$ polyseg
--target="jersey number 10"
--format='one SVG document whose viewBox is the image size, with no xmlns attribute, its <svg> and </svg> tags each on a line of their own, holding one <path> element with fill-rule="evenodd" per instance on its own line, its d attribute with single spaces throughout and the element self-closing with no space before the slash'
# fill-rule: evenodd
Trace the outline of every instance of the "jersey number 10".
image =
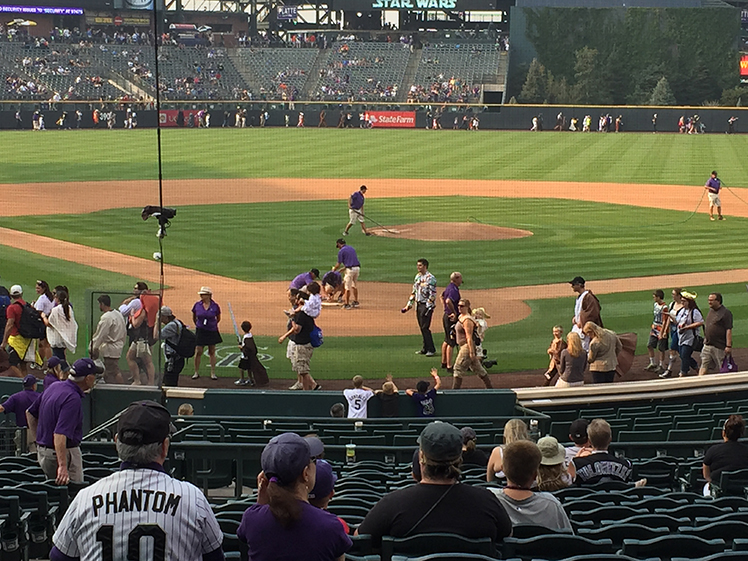
<svg viewBox="0 0 748 561">
<path fill-rule="evenodd" d="M 166 535 L 162 528 L 157 524 L 139 524 L 128 534 L 127 561 L 145 561 L 140 559 L 140 540 L 144 537 L 152 537 L 154 542 L 152 561 L 165 561 Z M 114 526 L 110 525 L 102 525 L 96 534 L 96 538 L 102 545 L 102 561 L 113 561 L 113 542 Z"/>
</svg>

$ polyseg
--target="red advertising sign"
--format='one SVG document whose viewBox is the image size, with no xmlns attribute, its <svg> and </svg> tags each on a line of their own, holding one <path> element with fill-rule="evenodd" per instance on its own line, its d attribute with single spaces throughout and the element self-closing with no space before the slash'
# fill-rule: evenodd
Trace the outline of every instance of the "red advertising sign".
<svg viewBox="0 0 748 561">
<path fill-rule="evenodd" d="M 180 110 L 161 110 L 159 116 L 159 122 L 161 127 L 167 127 L 188 126 L 190 114 L 192 115 L 194 126 L 197 126 L 199 110 L 182 110 L 184 121 L 179 126 L 178 121 Z"/>
<path fill-rule="evenodd" d="M 741 57 L 740 64 L 740 75 L 743 76 L 748 76 L 748 55 L 744 55 Z"/>
<path fill-rule="evenodd" d="M 368 116 L 372 128 L 415 128 L 416 115 L 414 111 L 369 111 Z"/>
<path fill-rule="evenodd" d="M 115 16 L 113 20 L 115 26 L 121 26 L 123 23 L 123 18 L 120 16 Z"/>
</svg>

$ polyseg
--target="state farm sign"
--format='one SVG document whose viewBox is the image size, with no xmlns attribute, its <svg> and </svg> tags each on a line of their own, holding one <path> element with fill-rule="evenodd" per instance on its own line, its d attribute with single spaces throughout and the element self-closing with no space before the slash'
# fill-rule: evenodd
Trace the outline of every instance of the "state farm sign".
<svg viewBox="0 0 748 561">
<path fill-rule="evenodd" d="M 416 116 L 415 112 L 409 111 L 371 111 L 368 115 L 370 124 L 374 128 L 415 128 L 415 124 Z"/>
</svg>

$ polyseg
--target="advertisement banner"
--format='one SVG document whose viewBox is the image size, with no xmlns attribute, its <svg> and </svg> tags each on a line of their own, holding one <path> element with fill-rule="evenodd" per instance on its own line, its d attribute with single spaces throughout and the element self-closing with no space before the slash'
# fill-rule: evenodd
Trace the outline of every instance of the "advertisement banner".
<svg viewBox="0 0 748 561">
<path fill-rule="evenodd" d="M 329 4 L 334 10 L 355 11 L 388 10 L 402 10 L 413 11 L 436 10 L 471 11 L 493 11 L 497 9 L 497 0 L 329 0 Z"/>
<path fill-rule="evenodd" d="M 161 127 L 187 127 L 191 116 L 193 120 L 194 126 L 197 126 L 198 116 L 198 112 L 201 110 L 161 110 L 159 116 L 159 122 Z M 182 117 L 178 116 L 181 112 Z"/>
<path fill-rule="evenodd" d="M 277 20 L 295 21 L 297 18 L 297 13 L 298 9 L 297 6 L 282 6 L 277 6 Z"/>
<path fill-rule="evenodd" d="M 748 55 L 744 55 L 741 57 L 740 64 L 740 76 L 744 77 L 748 77 Z"/>
<path fill-rule="evenodd" d="M 368 119 L 372 128 L 415 128 L 416 115 L 414 111 L 370 111 L 368 114 Z"/>
</svg>

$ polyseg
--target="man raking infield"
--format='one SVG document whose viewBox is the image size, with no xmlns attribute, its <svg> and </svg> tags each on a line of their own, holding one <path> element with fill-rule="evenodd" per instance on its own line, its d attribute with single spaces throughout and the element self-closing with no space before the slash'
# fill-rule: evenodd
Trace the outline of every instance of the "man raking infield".
<svg viewBox="0 0 748 561">
<path fill-rule="evenodd" d="M 721 201 L 719 196 L 719 192 L 721 188 L 721 182 L 717 175 L 717 171 L 713 171 L 710 176 L 705 185 L 709 199 L 709 210 L 710 220 L 714 222 L 714 210 L 716 207 L 718 214 L 718 220 L 724 220 L 721 210 Z"/>
<path fill-rule="evenodd" d="M 342 233 L 344 236 L 348 235 L 350 229 L 355 222 L 360 222 L 362 233 L 367 236 L 372 235 L 365 229 L 364 218 L 365 220 L 364 212 L 365 196 L 367 189 L 366 185 L 362 185 L 359 190 L 351 194 L 348 201 L 349 213 L 349 222 Z"/>
</svg>

